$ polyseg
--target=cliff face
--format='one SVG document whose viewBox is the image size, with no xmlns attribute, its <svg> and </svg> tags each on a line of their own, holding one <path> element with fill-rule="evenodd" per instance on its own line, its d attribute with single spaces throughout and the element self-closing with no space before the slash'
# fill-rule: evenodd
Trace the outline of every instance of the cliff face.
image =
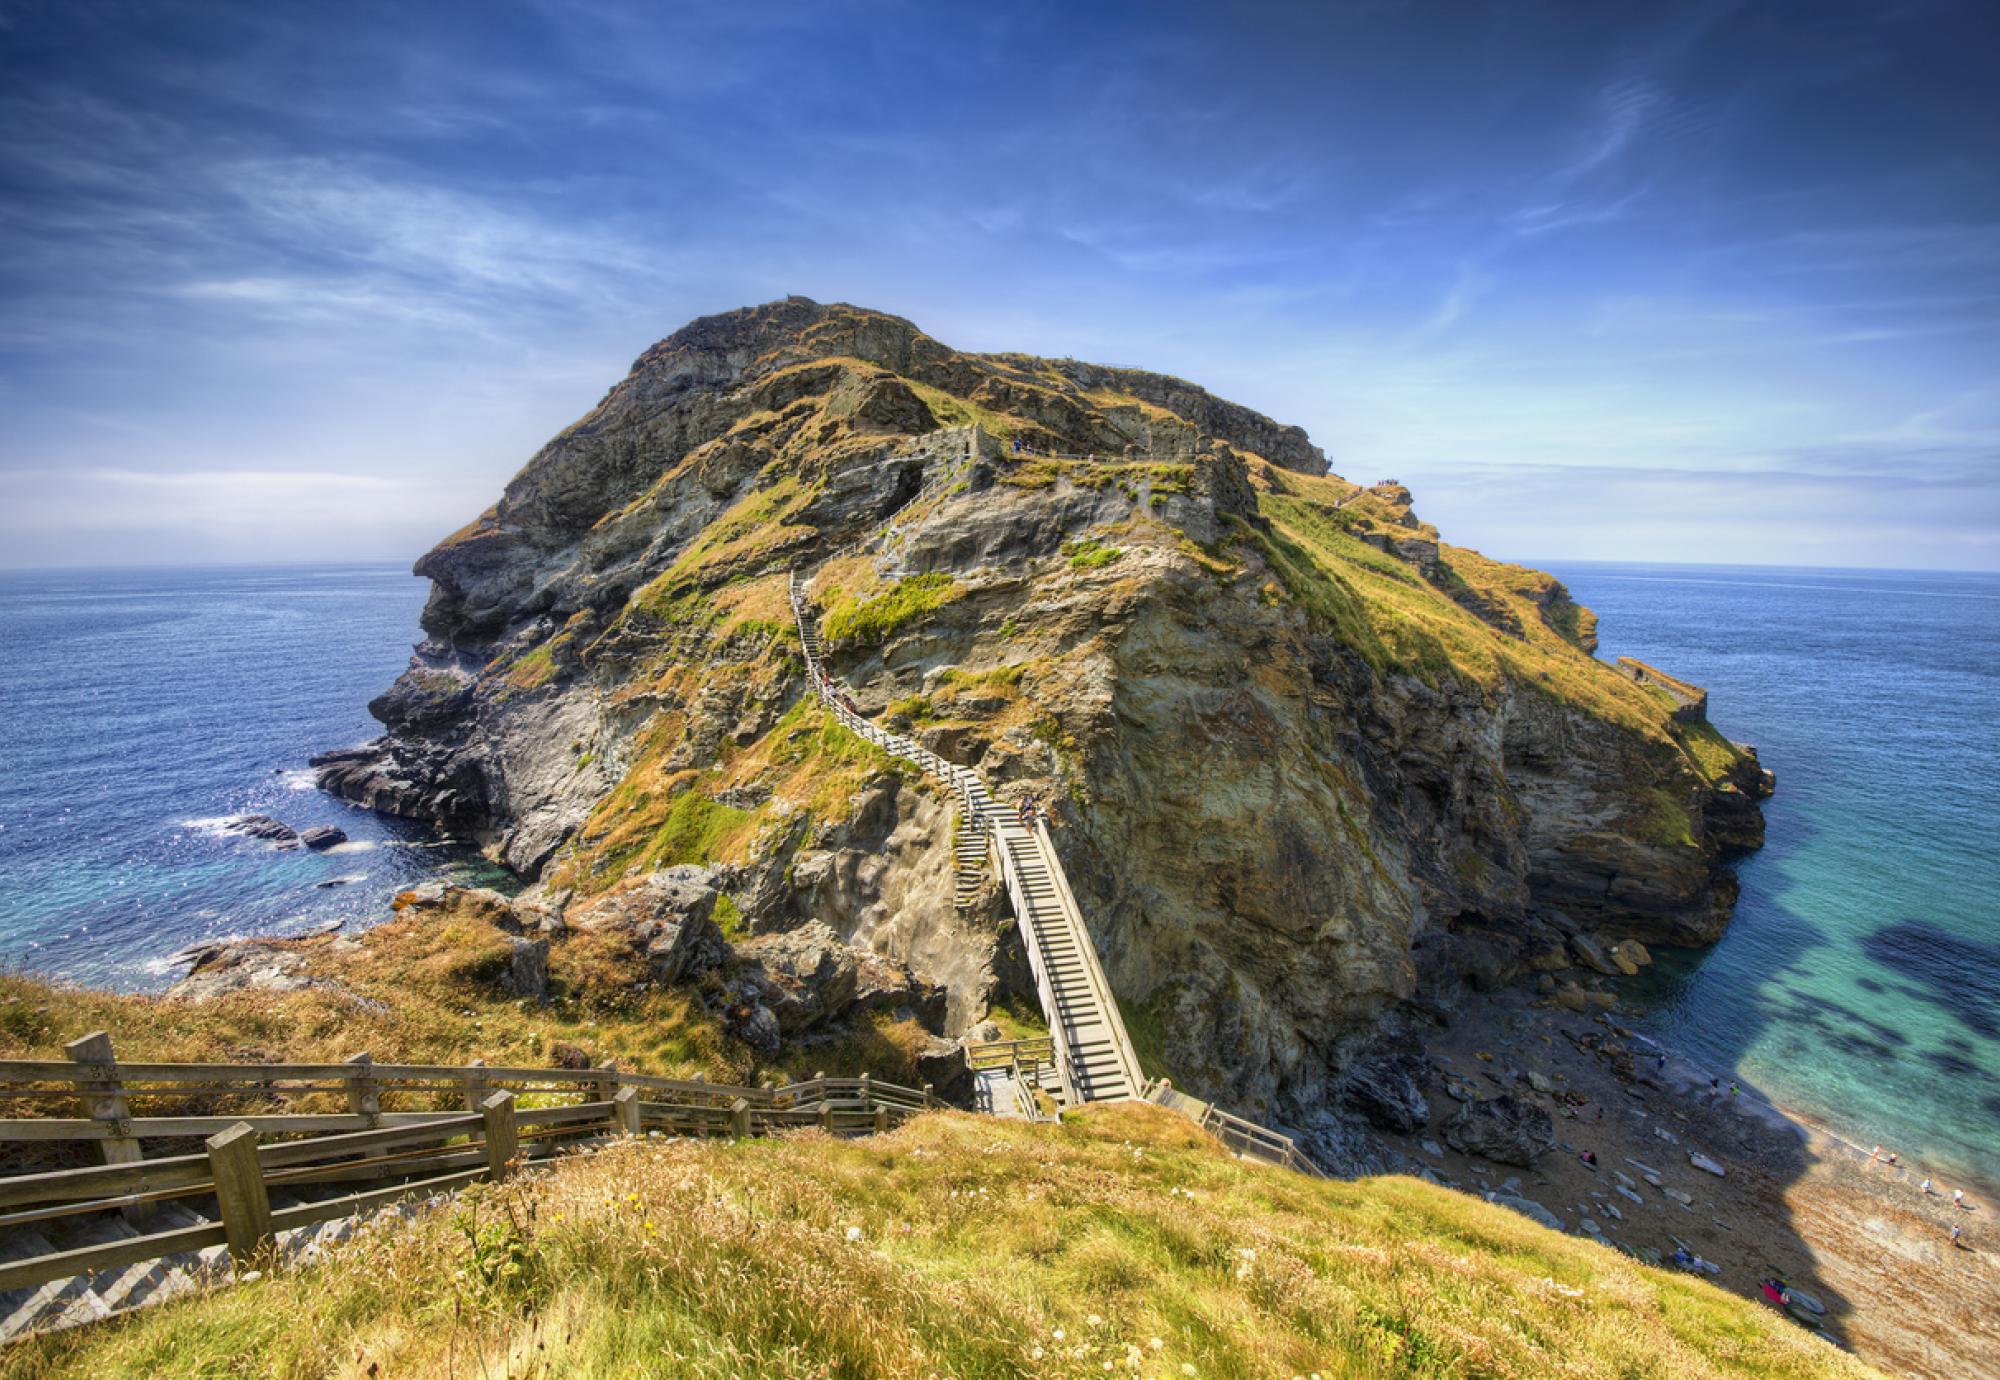
<svg viewBox="0 0 2000 1380">
<path fill-rule="evenodd" d="M 1010 967 L 1004 916 L 952 908 L 948 808 L 811 707 L 787 614 L 786 571 L 810 572 L 833 665 L 862 706 L 982 771 L 1004 797 L 1028 790 L 1053 809 L 1066 865 L 1151 1070 L 1229 1094 L 1234 1105 L 1311 1109 L 1351 1050 L 1399 1003 L 1595 954 L 1592 936 L 1699 945 L 1719 935 L 1735 893 L 1725 853 L 1757 844 L 1767 780 L 1749 753 L 1594 657 L 1594 619 L 1553 579 L 1441 543 L 1394 484 L 1363 490 L 1334 476 L 1303 434 L 1166 376 L 1018 356 L 961 355 L 893 317 L 796 299 L 695 322 L 648 352 L 595 410 L 544 448 L 489 511 L 418 562 L 434 586 L 412 668 L 371 707 L 390 731 L 378 744 L 322 759 L 329 789 L 480 838 L 560 906 L 677 862 L 710 863 L 745 929 L 783 931 L 818 919 L 947 988 L 953 1031 L 978 1018 Z"/>
</svg>

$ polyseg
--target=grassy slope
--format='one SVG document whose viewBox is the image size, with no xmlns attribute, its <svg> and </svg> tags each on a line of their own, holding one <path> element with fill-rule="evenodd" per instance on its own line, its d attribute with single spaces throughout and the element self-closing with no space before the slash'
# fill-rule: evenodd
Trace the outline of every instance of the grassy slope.
<svg viewBox="0 0 2000 1380">
<path fill-rule="evenodd" d="M 1668 721 L 1669 702 L 1582 650 L 1573 640 L 1594 621 L 1573 605 L 1559 606 L 1552 621 L 1543 617 L 1540 598 L 1553 582 L 1541 573 L 1489 559 L 1473 550 L 1440 544 L 1439 557 L 1453 579 L 1518 623 L 1518 636 L 1494 626 L 1419 574 L 1413 566 L 1363 541 L 1353 528 L 1359 521 L 1388 536 L 1420 535 L 1419 529 L 1402 529 L 1403 511 L 1370 496 L 1339 510 L 1334 505 L 1352 489 L 1345 481 L 1283 474 L 1283 491 L 1260 494 L 1260 511 L 1274 529 L 1268 538 L 1244 531 L 1286 581 L 1285 593 L 1318 614 L 1380 669 L 1414 673 L 1434 684 L 1446 676 L 1493 690 L 1504 680 L 1548 696 L 1680 753 L 1704 779 L 1717 780 L 1742 754 L 1712 729 L 1682 731 Z"/>
<path fill-rule="evenodd" d="M 229 1375 L 798 1376 L 1462 1376 L 1857 1376 L 1871 1373 L 1772 1314 L 1687 1277 L 1651 1269 L 1460 1194 L 1399 1177 L 1338 1184 L 1236 1163 L 1181 1119 L 1144 1104 L 1099 1108 L 1054 1130 L 951 1113 L 925 1117 L 882 1139 L 833 1143 L 815 1132 L 777 1141 L 629 1143 L 341 1249 L 329 1263 L 15 1348 L 9 1370 L 19 1376 Z"/>
<path fill-rule="evenodd" d="M 118 1056 L 129 1061 L 333 1062 L 366 1050 L 379 1062 L 548 1065 L 558 1043 L 581 1048 L 595 1064 L 614 1058 L 625 1070 L 728 1081 L 787 1081 L 823 1070 L 852 1075 L 863 1071 L 906 1084 L 921 1083 L 912 1059 L 924 1036 L 918 1024 L 879 1014 L 819 1043 L 789 1042 L 774 1062 L 762 1062 L 728 1034 L 694 989 L 653 987 L 643 957 L 609 935 L 573 934 L 550 949 L 552 1000 L 543 1006 L 512 997 L 501 986 L 510 954 L 506 935 L 469 905 L 456 913 L 407 915 L 366 930 L 344 952 L 324 938 L 288 944 L 310 956 L 310 971 L 336 984 L 283 993 L 252 991 L 201 1003 L 56 986 L 25 975 L 0 975 L 0 1055 L 58 1059 L 63 1043 L 100 1028 L 111 1033 Z M 243 1099 L 211 1100 L 198 1108 L 179 1100 L 135 1102 L 139 1115 L 251 1110 Z M 66 1103 L 17 1107 L 7 1115 L 70 1115 Z M 406 1093 L 384 1104 L 393 1111 L 419 1105 Z M 296 1097 L 287 1110 L 317 1110 L 321 1103 Z"/>
</svg>

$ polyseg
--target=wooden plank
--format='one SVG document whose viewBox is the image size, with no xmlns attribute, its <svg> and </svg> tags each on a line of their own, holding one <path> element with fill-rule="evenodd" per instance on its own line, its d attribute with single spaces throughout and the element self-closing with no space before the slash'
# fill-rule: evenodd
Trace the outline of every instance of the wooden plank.
<svg viewBox="0 0 2000 1380">
<path fill-rule="evenodd" d="M 461 1134 L 469 1135 L 483 1125 L 482 1117 L 475 1113 L 443 1113 L 421 1124 L 389 1127 L 260 1146 L 259 1158 L 267 1169 L 310 1163 L 340 1155 L 378 1151 L 442 1140 Z"/>
<path fill-rule="evenodd" d="M 191 1155 L 135 1163 L 45 1172 L 0 1179 L 0 1207 L 63 1200 L 86 1200 L 130 1193 L 152 1192 L 207 1183 L 209 1175 L 207 1156 Z"/>
<path fill-rule="evenodd" d="M 271 1214 L 276 1229 L 281 1231 L 347 1216 L 413 1196 L 449 1192 L 486 1178 L 489 1171 L 481 1167 L 406 1184 L 293 1207 Z"/>
<path fill-rule="evenodd" d="M 492 1094 L 482 1102 L 481 1110 L 487 1167 L 492 1179 L 501 1180 L 512 1175 L 518 1155 L 518 1133 L 514 1094 L 502 1090 Z"/>
<path fill-rule="evenodd" d="M 239 1269 L 252 1268 L 274 1235 L 272 1216 L 257 1150 L 257 1132 L 241 1123 L 207 1140 L 206 1147 L 230 1253 Z"/>
<path fill-rule="evenodd" d="M 613 1104 L 607 1101 L 555 1108 L 537 1109 L 517 1114 L 517 1124 L 523 1128 L 580 1125 L 598 1122 L 608 1123 L 612 1120 Z"/>
<path fill-rule="evenodd" d="M 414 1174 L 428 1174 L 486 1165 L 484 1145 L 474 1143 L 468 1146 L 449 1147 L 430 1152 L 403 1156 L 391 1156 L 375 1161 L 362 1161 L 285 1171 L 267 1178 L 269 1187 L 289 1189 L 299 1186 L 368 1181 Z"/>
<path fill-rule="evenodd" d="M 130 1238 L 109 1244 L 32 1257 L 0 1266 L 0 1292 L 201 1249 L 226 1242 L 226 1229 L 220 1222 Z"/>
</svg>

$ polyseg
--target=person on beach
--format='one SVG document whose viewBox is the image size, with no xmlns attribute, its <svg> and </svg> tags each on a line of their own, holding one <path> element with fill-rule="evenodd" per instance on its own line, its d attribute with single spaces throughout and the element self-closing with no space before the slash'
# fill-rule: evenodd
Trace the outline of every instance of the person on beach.
<svg viewBox="0 0 2000 1380">
<path fill-rule="evenodd" d="M 1962 1230 L 1960 1224 L 1953 1224 L 1951 1228 L 1950 1237 L 1951 1244 L 1954 1248 L 1962 1250 L 1967 1249 L 1961 1240 Z"/>
<path fill-rule="evenodd" d="M 1933 1196 L 1933 1180 L 1927 1176 L 1922 1182 L 1920 1186 L 1920 1192 L 1925 1196 Z"/>
<path fill-rule="evenodd" d="M 1879 1144 L 1871 1148 L 1870 1157 L 1871 1163 L 1880 1162 L 1882 1151 Z"/>
<path fill-rule="evenodd" d="M 1953 1191 L 1953 1207 L 1963 1210 L 1965 1208 L 1964 1199 L 1964 1191 L 1962 1189 Z"/>
</svg>

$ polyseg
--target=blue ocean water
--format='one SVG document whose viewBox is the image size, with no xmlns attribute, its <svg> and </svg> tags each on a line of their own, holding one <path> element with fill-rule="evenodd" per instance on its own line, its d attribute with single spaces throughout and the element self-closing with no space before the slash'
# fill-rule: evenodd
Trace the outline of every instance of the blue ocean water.
<svg viewBox="0 0 2000 1380">
<path fill-rule="evenodd" d="M 363 812 L 312 789 L 304 768 L 312 752 L 365 740 L 380 731 L 364 708 L 404 667 L 427 585 L 400 566 L 0 573 L 0 960 L 13 967 L 124 989 L 154 989 L 178 975 L 163 959 L 196 938 L 297 932 L 336 918 L 351 922 L 382 918 L 394 891 L 434 875 L 469 873 L 481 865 L 458 849 L 438 846 L 419 828 Z M 217 832 L 221 817 L 266 812 L 295 827 L 337 824 L 353 841 L 329 852 L 289 851 Z"/>
<path fill-rule="evenodd" d="M 1641 991 L 1645 1031 L 1863 1145 L 1881 1143 L 1915 1162 L 2000 1185 L 2000 575 L 1564 564 L 1549 567 L 1601 616 L 1601 656 L 1633 655 L 1710 689 L 1710 718 L 1728 737 L 1755 744 L 1779 783 L 1766 807 L 1767 846 L 1741 863 L 1742 895 L 1730 930 L 1711 951 L 1666 954 Z"/>
</svg>

